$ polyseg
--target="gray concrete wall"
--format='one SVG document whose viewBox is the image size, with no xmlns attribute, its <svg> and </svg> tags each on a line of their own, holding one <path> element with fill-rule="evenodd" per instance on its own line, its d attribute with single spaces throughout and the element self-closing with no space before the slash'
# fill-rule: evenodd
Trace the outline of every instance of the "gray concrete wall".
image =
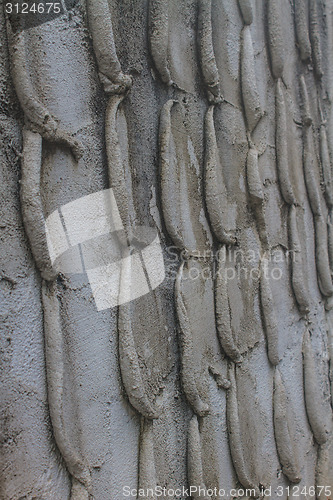
<svg viewBox="0 0 333 500">
<path fill-rule="evenodd" d="M 332 0 L 182 0 L 67 1 L 68 12 L 49 21 L 13 34 L 2 9 L 0 13 L 1 262 L 0 270 L 1 312 L 1 499 L 124 499 L 123 487 L 184 487 L 192 485 L 226 489 L 226 499 L 248 497 L 230 495 L 231 488 L 272 487 L 272 498 L 297 498 L 286 487 L 333 486 L 332 403 L 332 230 Z M 44 220 L 65 204 L 112 187 L 127 235 L 140 225 L 157 230 L 162 246 L 166 275 L 161 285 L 147 294 L 119 307 L 97 310 L 87 273 L 70 273 L 61 265 L 51 276 L 44 273 L 49 269 Z M 48 129 L 41 110 L 47 110 L 68 134 L 66 140 Z M 215 273 L 227 267 L 235 276 L 227 281 Z M 216 254 L 225 247 L 230 262 L 224 263 Z M 82 144 L 80 159 L 75 154 L 74 139 Z M 261 274 L 266 257 L 270 280 Z M 95 247 L 106 258 L 107 248 Z"/>
</svg>

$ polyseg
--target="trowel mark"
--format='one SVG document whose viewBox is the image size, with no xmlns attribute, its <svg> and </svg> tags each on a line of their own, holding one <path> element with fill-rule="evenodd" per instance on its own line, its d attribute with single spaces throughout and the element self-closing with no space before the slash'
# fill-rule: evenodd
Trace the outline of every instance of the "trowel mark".
<svg viewBox="0 0 333 500">
<path fill-rule="evenodd" d="M 323 216 L 314 216 L 315 239 L 315 243 L 316 261 L 318 280 L 319 288 L 323 296 L 329 297 L 333 295 L 333 287 L 330 266 L 328 250 L 328 237 L 327 224 Z"/>
<path fill-rule="evenodd" d="M 320 192 L 315 173 L 317 169 L 315 159 L 313 131 L 312 126 L 307 127 L 303 127 L 304 142 L 304 146 L 303 164 L 305 181 L 310 205 L 313 215 L 315 230 L 315 243 L 316 261 L 318 280 L 320 291 L 325 296 L 331 296 L 333 293 L 333 286 L 331 276 L 328 249 L 328 244 L 327 225 L 323 215 Z"/>
<path fill-rule="evenodd" d="M 226 268 L 224 260 L 221 256 L 223 247 L 220 247 L 218 254 L 217 270 L 215 284 L 215 300 L 216 322 L 217 330 L 220 343 L 223 350 L 228 357 L 236 363 L 242 362 L 242 357 L 238 348 L 235 342 L 231 325 L 230 305 L 229 303 Z"/>
<path fill-rule="evenodd" d="M 276 366 L 279 364 L 281 357 L 279 353 L 279 332 L 274 302 L 268 274 L 268 260 L 263 258 L 261 263 L 260 290 L 260 294 L 262 313 L 263 320 L 267 343 L 268 357 L 272 365 Z"/>
<path fill-rule="evenodd" d="M 320 154 L 322 170 L 325 188 L 325 194 L 327 206 L 331 209 L 333 208 L 333 190 L 332 173 L 332 169 L 328 144 L 327 133 L 325 124 L 321 124 L 320 129 Z"/>
<path fill-rule="evenodd" d="M 312 58 L 314 65 L 315 71 L 318 78 L 320 78 L 324 75 L 322 64 L 322 53 L 320 33 L 320 20 L 318 10 L 318 5 L 317 0 L 309 0 L 310 27 L 310 37 L 312 49 Z"/>
<path fill-rule="evenodd" d="M 257 84 L 253 46 L 251 33 L 251 29 L 249 26 L 245 26 L 242 31 L 241 40 L 241 63 L 240 67 L 242 96 L 248 130 L 252 132 L 263 115 L 263 111 L 261 108 L 260 96 Z"/>
<path fill-rule="evenodd" d="M 37 267 L 44 279 L 51 280 L 56 278 L 56 274 L 52 267 L 51 261 L 49 256 L 45 228 L 45 221 L 40 189 L 42 160 L 42 137 L 37 133 L 31 131 L 24 128 L 23 133 L 23 149 L 21 175 L 21 199 L 22 215 L 25 229 Z"/>
<path fill-rule="evenodd" d="M 168 66 L 169 34 L 169 0 L 149 0 L 149 37 L 151 54 L 156 68 L 162 80 L 166 85 L 170 86 L 173 84 Z"/>
<path fill-rule="evenodd" d="M 198 38 L 200 58 L 201 65 L 204 81 L 207 87 L 208 97 L 209 102 L 221 102 L 220 87 L 220 82 L 219 75 L 214 52 L 212 33 L 212 9 L 211 0 L 198 0 L 199 5 L 198 24 Z"/>
<path fill-rule="evenodd" d="M 192 325 L 185 305 L 183 295 L 184 291 L 182 287 L 183 277 L 183 272 L 185 263 L 183 262 L 180 267 L 177 274 L 175 289 L 175 297 L 177 316 L 180 325 L 181 345 L 182 355 L 181 359 L 182 371 L 182 383 L 185 394 L 188 401 L 197 415 L 202 416 L 206 415 L 209 411 L 209 407 L 202 399 L 197 386 L 196 366 L 194 366 L 194 351 L 195 347 L 193 342 Z"/>
<path fill-rule="evenodd" d="M 252 5 L 251 0 L 238 0 L 238 4 L 242 15 L 243 20 L 245 25 L 251 25 L 253 21 L 253 9 Z"/>
<path fill-rule="evenodd" d="M 312 346 L 309 331 L 306 329 L 303 340 L 303 362 L 304 384 L 304 389 L 306 409 L 309 422 L 314 438 L 319 445 L 323 445 L 327 441 L 332 425 L 332 413 L 324 403 L 324 397 L 320 381 L 318 375 Z"/>
<path fill-rule="evenodd" d="M 264 207 L 264 202 L 263 183 L 260 176 L 259 165 L 258 150 L 253 146 L 251 146 L 248 152 L 246 164 L 246 176 L 248 192 L 251 206 L 255 216 L 261 241 L 265 248 L 268 246 L 268 241 Z"/>
<path fill-rule="evenodd" d="M 154 221 L 156 226 L 161 234 L 163 233 L 162 228 L 162 223 L 159 209 L 157 205 L 156 188 L 152 184 L 151 189 L 151 198 L 149 204 L 150 213 Z"/>
<path fill-rule="evenodd" d="M 289 166 L 288 149 L 287 124 L 286 113 L 286 106 L 284 94 L 283 84 L 281 79 L 278 79 L 276 83 L 275 110 L 276 108 L 276 134 L 275 138 L 276 144 L 276 153 L 277 169 L 281 193 L 284 200 L 288 205 L 296 204 L 296 200 L 292 184 L 290 178 Z M 275 2 L 269 2 L 270 4 Z"/>
<path fill-rule="evenodd" d="M 159 412 L 159 408 L 149 400 L 145 390 L 135 344 L 134 335 L 132 329 L 131 306 L 131 302 L 127 302 L 119 306 L 118 313 L 119 354 L 119 360 L 122 380 L 128 397 L 131 404 L 139 413 L 149 419 L 158 418 Z M 131 268 L 126 259 L 123 259 L 120 283 L 120 294 L 122 285 L 128 290 L 128 283 L 131 279 Z"/>
<path fill-rule="evenodd" d="M 310 107 L 310 103 L 309 96 L 305 79 L 304 75 L 300 75 L 300 83 L 299 87 L 302 103 L 302 117 L 303 123 L 306 127 L 311 125 L 313 121 Z"/>
<path fill-rule="evenodd" d="M 210 250 L 210 233 L 208 229 L 207 221 L 203 222 L 202 211 L 203 203 L 200 182 L 193 164 L 193 149 L 188 146 L 190 138 L 185 125 L 185 114 L 183 106 L 176 101 L 170 100 L 162 107 L 160 118 L 159 141 L 161 194 L 163 215 L 166 228 L 175 245 L 181 250 L 185 250 L 189 255 Z"/>
<path fill-rule="evenodd" d="M 244 487 L 255 491 L 255 495 L 254 498 L 258 498 L 260 494 L 259 490 L 250 476 L 244 456 L 244 452 L 238 410 L 237 392 L 235 372 L 235 365 L 230 361 L 229 366 L 228 374 L 231 384 L 231 386 L 227 393 L 227 419 L 229 442 L 233 464 L 239 481 Z"/>
<path fill-rule="evenodd" d="M 73 444 L 68 437 L 63 418 L 64 359 L 62 327 L 61 323 L 59 301 L 57 295 L 57 286 L 56 281 L 49 285 L 44 281 L 42 285 L 42 299 L 44 315 L 45 345 L 46 368 L 48 391 L 48 400 L 53 431 L 56 442 L 61 454 L 72 477 L 72 488 L 71 499 L 75 500 L 79 498 L 77 494 L 78 490 L 85 492 L 86 496 L 90 486 L 90 472 L 82 457 L 78 454 Z"/>
<path fill-rule="evenodd" d="M 208 109 L 205 118 L 205 159 L 204 170 L 205 200 L 208 214 L 211 226 L 216 237 L 222 244 L 234 244 L 236 241 L 235 235 L 230 233 L 226 229 L 226 222 L 228 218 L 228 204 L 227 191 L 224 180 L 223 171 L 219 155 L 214 122 L 214 112 L 215 106 L 211 105 Z"/>
<path fill-rule="evenodd" d="M 292 286 L 298 307 L 302 313 L 306 314 L 310 311 L 310 307 L 307 286 L 304 276 L 303 269 L 303 263 L 301 250 L 301 246 L 297 224 L 297 209 L 293 204 L 289 210 L 289 218 L 288 222 L 289 236 L 289 244 L 291 252 L 291 266 Z"/>
<path fill-rule="evenodd" d="M 333 209 L 329 210 L 327 226 L 328 234 L 328 251 L 329 259 L 331 274 L 332 276 L 333 270 Z"/>
<path fill-rule="evenodd" d="M 149 489 L 155 491 L 157 484 L 157 480 L 154 453 L 154 441 L 153 422 L 142 417 L 141 422 L 140 443 L 139 466 L 139 477 L 138 481 L 139 489 L 146 491 Z M 156 500 L 157 498 L 155 495 L 149 498 Z"/>
<path fill-rule="evenodd" d="M 112 22 L 108 0 L 98 0 L 98 2 L 91 0 L 87 0 L 87 10 L 89 27 L 92 37 L 94 50 L 96 57 L 100 79 L 106 93 L 124 93 L 132 86 L 132 80 L 130 76 L 123 73 L 121 67 L 116 51 L 113 33 Z"/>
<path fill-rule="evenodd" d="M 198 418 L 195 414 L 191 420 L 189 425 L 188 436 L 187 462 L 188 480 L 189 485 L 197 487 L 198 489 L 201 488 L 205 491 L 207 491 L 204 481 L 202 458 L 201 442 Z M 193 495 L 193 499 L 196 500 L 201 499 L 205 500 L 209 500 L 212 498 L 206 495 L 204 496 L 200 495 L 199 491 Z"/>
<path fill-rule="evenodd" d="M 328 491 L 332 485 L 333 474 L 332 471 L 332 465 L 333 449 L 332 440 L 329 440 L 323 445 L 319 447 L 316 468 L 316 473 L 315 480 L 317 491 L 317 500 L 327 500 L 328 496 L 327 495 Z"/>
<path fill-rule="evenodd" d="M 118 134 L 118 126 L 120 114 L 120 105 L 126 96 L 123 95 L 113 95 L 109 100 L 106 111 L 105 122 L 105 133 L 108 168 L 109 185 L 113 189 L 119 210 L 122 222 L 124 226 L 127 237 L 131 236 L 132 229 L 135 224 L 136 216 L 133 198 L 133 190 L 131 174 L 129 169 L 129 165 L 126 165 L 123 155 Z"/>
<path fill-rule="evenodd" d="M 306 2 L 303 0 L 295 0 L 295 7 L 294 11 L 295 15 L 295 23 L 297 40 L 301 58 L 303 61 L 307 61 L 311 56 L 311 47 L 309 35 L 308 18 L 308 14 L 306 6 Z"/>
<path fill-rule="evenodd" d="M 276 367 L 274 378 L 273 406 L 274 420 L 274 427 L 275 439 L 278 453 L 283 472 L 288 479 L 293 483 L 298 483 L 301 481 L 301 477 L 299 467 L 298 454 L 296 448 L 296 444 L 291 427 L 291 419 L 295 419 L 290 410 L 289 403 L 287 399 L 285 387 L 278 369 Z"/>
<path fill-rule="evenodd" d="M 62 129 L 57 118 L 52 115 L 40 100 L 33 85 L 27 63 L 27 55 L 25 37 L 25 31 L 17 34 L 12 34 L 10 23 L 7 21 L 7 31 L 10 49 L 11 73 L 13 80 L 15 89 L 21 106 L 25 115 L 25 125 L 27 129 L 40 134 L 45 140 L 60 144 L 70 148 L 77 162 L 83 156 L 83 145 L 78 141 L 68 132 Z"/>
<path fill-rule="evenodd" d="M 267 3 L 267 14 L 268 36 L 272 73 L 275 79 L 281 78 L 283 74 L 285 62 L 285 40 L 283 30 L 283 26 L 285 22 L 284 17 L 285 8 L 283 0 L 275 0 L 273 1 L 269 0 Z"/>
</svg>

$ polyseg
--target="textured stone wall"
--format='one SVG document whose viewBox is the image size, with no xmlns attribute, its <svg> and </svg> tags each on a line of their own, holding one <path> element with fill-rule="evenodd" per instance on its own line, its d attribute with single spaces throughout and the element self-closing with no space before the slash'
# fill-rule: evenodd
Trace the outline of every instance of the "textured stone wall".
<svg viewBox="0 0 333 500">
<path fill-rule="evenodd" d="M 272 487 L 272 498 L 292 499 L 303 490 L 303 498 L 314 498 L 309 486 L 333 486 L 332 384 L 333 328 L 333 206 L 332 173 L 333 149 L 332 0 L 70 0 L 59 16 L 23 26 L 1 5 L 0 18 L 1 264 L 0 268 L 1 360 L 1 468 L 0 495 L 4 500 L 125 499 L 123 488 L 185 487 L 224 488 L 226 496 L 196 496 L 192 498 L 251 498 L 229 493 L 232 488 L 254 489 L 254 497 L 260 497 L 262 488 Z M 164 256 L 165 280 L 138 298 L 101 310 L 97 309 L 89 273 L 72 267 L 82 260 L 85 246 L 71 248 L 62 259 L 50 260 L 48 224 L 56 212 L 66 226 L 65 205 L 112 188 L 123 228 L 112 243 L 99 239 L 91 242 L 95 262 L 122 259 L 120 289 L 130 276 L 128 241 L 141 252 L 147 244 L 140 227 L 158 234 Z M 79 210 L 74 228 L 82 232 L 88 223 Z M 92 233 L 100 213 L 92 211 Z M 317 488 L 318 500 L 330 498 Z"/>
</svg>

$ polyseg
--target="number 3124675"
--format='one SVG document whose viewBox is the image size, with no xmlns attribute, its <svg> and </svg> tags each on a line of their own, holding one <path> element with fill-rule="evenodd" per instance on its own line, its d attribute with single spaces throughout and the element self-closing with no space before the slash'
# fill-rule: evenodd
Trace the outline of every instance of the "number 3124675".
<svg viewBox="0 0 333 500">
<path fill-rule="evenodd" d="M 7 14 L 29 14 L 33 13 L 44 14 L 59 14 L 61 11 L 61 2 L 49 2 L 41 3 L 43 2 L 29 4 L 27 3 L 19 3 L 9 2 L 5 4 L 5 9 Z"/>
</svg>

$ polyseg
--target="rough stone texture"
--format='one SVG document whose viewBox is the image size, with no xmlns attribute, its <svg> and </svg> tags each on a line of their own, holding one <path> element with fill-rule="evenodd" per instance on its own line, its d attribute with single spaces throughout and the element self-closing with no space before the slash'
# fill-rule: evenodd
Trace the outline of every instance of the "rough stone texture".
<svg viewBox="0 0 333 500">
<path fill-rule="evenodd" d="M 68 12 L 51 21 L 25 30 L 26 64 L 39 100 L 71 135 L 83 144 L 83 154 L 77 163 L 69 147 L 44 136 L 41 169 L 40 195 L 45 218 L 68 202 L 110 187 L 112 166 L 108 164 L 105 129 L 108 101 L 114 92 L 126 93 L 117 118 L 117 132 L 124 165 L 131 179 L 132 224 L 158 228 L 165 258 L 166 278 L 155 291 L 135 301 L 124 315 L 127 331 L 132 332 L 140 376 L 139 385 L 151 403 L 157 398 L 161 411 L 152 424 L 133 403 L 121 369 L 132 370 L 133 364 L 119 361 L 117 308 L 97 311 L 86 274 L 60 273 L 54 282 L 55 299 L 59 305 L 63 353 L 62 422 L 70 442 L 91 473 L 90 487 L 72 470 L 56 437 L 55 420 L 50 418 L 50 384 L 46 377 L 45 337 L 47 320 L 42 298 L 43 278 L 35 263 L 23 223 L 20 196 L 22 130 L 28 114 L 14 88 L 8 57 L 13 48 L 7 40 L 4 11 L 0 10 L 0 72 L 1 264 L 0 268 L 1 360 L 1 428 L 0 495 L 3 500 L 89 498 L 98 500 L 123 498 L 122 488 L 157 484 L 171 489 L 191 482 L 213 488 L 272 486 L 272 499 L 278 486 L 291 486 L 282 470 L 290 443 L 299 465 L 300 489 L 318 484 L 333 487 L 332 382 L 332 297 L 319 285 L 324 277 L 332 285 L 328 255 L 333 246 L 325 224 L 333 212 L 326 191 L 332 189 L 323 173 L 319 128 L 326 124 L 331 174 L 333 153 L 333 38 L 333 0 L 121 0 L 67 1 Z M 235 365 L 220 349 L 214 316 L 213 273 L 219 262 L 207 255 L 199 264 L 194 250 L 201 250 L 199 232 L 205 231 L 207 249 L 215 252 L 224 246 L 206 202 L 205 173 L 208 153 L 223 175 L 223 228 L 237 238 L 237 245 L 227 244 L 231 270 L 242 270 L 239 278 L 228 281 L 224 311 L 243 363 Z M 98 50 L 110 50 L 91 29 L 86 4 L 100 1 L 111 16 L 116 53 L 122 73 L 115 71 L 103 79 Z M 250 147 L 258 152 L 256 177 L 263 194 L 258 211 L 258 199 L 248 192 L 247 161 Z M 296 268 L 287 252 L 291 247 L 290 210 L 295 210 L 302 263 Z M 270 281 L 270 289 L 263 288 L 258 273 L 248 274 L 261 268 L 260 255 L 268 257 L 268 272 L 279 269 L 282 278 Z M 188 247 L 193 245 L 184 265 L 186 269 L 205 270 L 204 278 L 191 285 L 179 268 L 181 251 Z M 176 175 L 175 190 L 169 194 L 175 206 L 163 203 L 163 192 L 168 186 L 161 170 L 165 160 Z M 169 141 L 161 137 L 163 106 L 172 99 L 179 102 L 171 108 Z M 310 176 L 304 176 L 306 136 L 313 132 L 314 148 Z M 205 119 L 209 106 L 213 106 L 213 124 L 217 149 L 209 151 L 215 141 L 207 141 Z M 309 304 L 309 313 L 301 309 L 292 272 L 299 278 Z M 285 126 L 278 127 L 276 95 L 280 88 L 284 99 Z M 267 345 L 277 335 L 278 369 L 267 356 Z M 261 291 L 276 317 L 263 318 Z M 273 392 L 276 369 L 281 393 L 274 408 Z M 300 83 L 303 74 L 308 95 L 308 110 Z M 313 196 L 318 196 L 321 214 L 313 213 Z M 286 158 L 287 177 L 283 175 L 278 158 Z M 308 48 L 303 46 L 308 35 L 313 57 L 305 58 Z M 279 427 L 286 413 L 289 433 Z M 293 192 L 294 200 L 284 200 L 285 189 Z M 153 41 L 152 29 L 161 29 L 161 36 Z M 207 408 L 197 404 L 196 390 Z M 309 130 L 305 110 L 313 120 Z M 248 59 L 241 62 L 242 45 Z M 201 227 L 191 240 L 193 226 Z M 132 76 L 132 88 L 123 75 Z M 209 81 L 209 75 L 218 75 L 218 81 Z M 173 236 L 183 224 L 177 242 Z M 281 499 L 289 500 L 286 488 Z M 227 377 L 234 385 L 229 391 Z"/>
</svg>

